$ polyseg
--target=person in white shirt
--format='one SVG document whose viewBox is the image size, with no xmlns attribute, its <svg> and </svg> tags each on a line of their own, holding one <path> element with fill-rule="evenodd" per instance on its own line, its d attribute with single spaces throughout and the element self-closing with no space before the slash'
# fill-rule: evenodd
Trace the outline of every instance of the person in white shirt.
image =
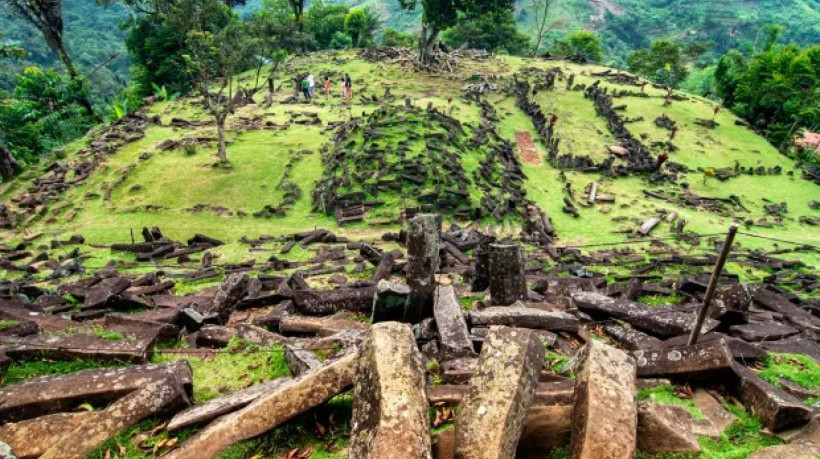
<svg viewBox="0 0 820 459">
<path fill-rule="evenodd" d="M 313 96 L 315 92 L 315 79 L 314 74 L 310 73 L 307 78 L 308 79 L 309 89 L 310 95 Z"/>
</svg>

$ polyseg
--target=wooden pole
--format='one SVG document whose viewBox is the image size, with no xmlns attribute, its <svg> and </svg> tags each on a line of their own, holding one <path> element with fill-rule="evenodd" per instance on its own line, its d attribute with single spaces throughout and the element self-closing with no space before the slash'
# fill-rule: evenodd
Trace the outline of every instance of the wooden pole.
<svg viewBox="0 0 820 459">
<path fill-rule="evenodd" d="M 689 346 L 696 344 L 700 334 L 702 326 L 707 316 L 716 291 L 717 285 L 738 229 L 737 223 L 733 223 L 730 227 L 712 273 L 710 279 L 704 299 L 703 303 L 698 313 L 695 324 L 688 341 Z"/>
</svg>

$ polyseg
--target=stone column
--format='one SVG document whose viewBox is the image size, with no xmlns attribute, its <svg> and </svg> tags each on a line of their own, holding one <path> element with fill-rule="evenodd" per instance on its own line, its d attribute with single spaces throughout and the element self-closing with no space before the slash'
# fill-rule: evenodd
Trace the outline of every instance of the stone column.
<svg viewBox="0 0 820 459">
<path fill-rule="evenodd" d="M 519 300 L 526 300 L 527 296 L 526 282 L 524 272 L 524 259 L 523 250 L 519 245 L 491 244 L 489 255 L 489 283 L 491 302 L 496 305 L 509 305 Z"/>
<path fill-rule="evenodd" d="M 364 339 L 355 377 L 353 413 L 351 423 L 350 457 L 361 459 L 393 458 L 398 459 L 431 459 L 431 444 L 427 394 L 422 359 L 409 326 L 398 322 L 384 322 L 372 325 Z"/>
<path fill-rule="evenodd" d="M 435 273 L 438 268 L 441 224 L 441 216 L 432 214 L 419 214 L 408 221 L 407 238 L 408 259 L 406 280 L 411 290 L 410 306 L 408 309 L 407 320 L 413 323 L 418 323 L 421 319 L 433 316 L 433 309 L 435 286 Z"/>
<path fill-rule="evenodd" d="M 478 292 L 486 290 L 489 286 L 489 251 L 490 241 L 487 239 L 478 245 L 474 250 L 475 260 L 474 274 L 471 284 L 471 290 L 474 292 Z"/>
</svg>

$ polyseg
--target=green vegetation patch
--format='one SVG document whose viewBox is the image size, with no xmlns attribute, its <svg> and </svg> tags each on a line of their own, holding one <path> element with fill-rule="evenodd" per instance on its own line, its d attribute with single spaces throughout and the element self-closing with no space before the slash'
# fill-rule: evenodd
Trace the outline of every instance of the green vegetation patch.
<svg viewBox="0 0 820 459">
<path fill-rule="evenodd" d="M 763 369 L 757 373 L 763 379 L 778 387 L 781 385 L 779 379 L 782 378 L 789 380 L 807 389 L 812 390 L 820 391 L 820 366 L 809 357 L 797 354 L 782 354 L 770 353 L 764 361 Z"/>
<path fill-rule="evenodd" d="M 215 350 L 213 354 L 203 354 L 197 349 L 197 355 L 185 354 L 185 349 L 180 347 L 156 351 L 151 363 L 163 363 L 186 359 L 192 367 L 194 379 L 194 397 L 198 404 L 254 384 L 290 375 L 281 345 L 266 347 L 254 345 L 238 338 L 233 338 L 225 349 Z"/>
<path fill-rule="evenodd" d="M 13 363 L 4 370 L 1 377 L 3 386 L 22 382 L 35 377 L 50 375 L 54 376 L 68 374 L 83 370 L 123 366 L 128 366 L 131 362 L 89 360 L 57 361 L 46 359 L 40 359 Z"/>
<path fill-rule="evenodd" d="M 681 397 L 678 393 L 678 389 L 676 386 L 664 385 L 638 391 L 638 401 L 649 399 L 657 403 L 682 406 L 691 414 L 694 419 L 706 419 L 704 413 L 697 407 L 692 399 Z"/>
</svg>

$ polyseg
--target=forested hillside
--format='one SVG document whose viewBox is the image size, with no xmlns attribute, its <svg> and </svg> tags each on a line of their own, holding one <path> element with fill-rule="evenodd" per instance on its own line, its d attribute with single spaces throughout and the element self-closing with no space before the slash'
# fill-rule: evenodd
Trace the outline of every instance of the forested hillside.
<svg viewBox="0 0 820 459">
<path fill-rule="evenodd" d="M 708 0 L 693 2 L 685 0 L 553 0 L 549 10 L 546 36 L 541 45 L 542 51 L 569 31 L 584 28 L 600 33 L 605 52 L 605 62 L 623 65 L 629 51 L 647 47 L 652 39 L 663 38 L 715 42 L 711 52 L 715 56 L 743 45 L 753 46 L 761 26 L 774 23 L 785 26 L 782 41 L 809 44 L 817 41 L 820 36 L 820 0 L 778 0 L 732 1 Z M 129 63 L 124 44 L 126 33 L 120 26 L 130 13 L 118 5 L 105 9 L 88 0 L 64 0 L 65 35 L 69 49 L 75 54 L 77 63 L 84 72 L 90 73 L 97 101 L 110 101 L 129 79 Z M 22 46 L 28 51 L 27 59 L 4 63 L 0 69 L 0 90 L 10 90 L 14 84 L 14 78 L 25 66 L 34 65 L 49 67 L 57 64 L 57 59 L 48 49 L 39 33 L 32 26 L 10 17 L 0 2 L 0 20 L 5 39 Z M 420 26 L 421 8 L 411 11 L 403 11 L 396 0 L 331 0 L 324 3 L 339 3 L 351 7 L 368 5 L 382 20 L 382 27 L 415 32 Z M 545 0 L 522 0 L 516 3 L 515 18 L 520 29 L 531 36 L 535 34 L 536 10 L 543 11 Z M 259 9 L 263 0 L 250 0 L 238 10 L 245 16 Z"/>
</svg>

